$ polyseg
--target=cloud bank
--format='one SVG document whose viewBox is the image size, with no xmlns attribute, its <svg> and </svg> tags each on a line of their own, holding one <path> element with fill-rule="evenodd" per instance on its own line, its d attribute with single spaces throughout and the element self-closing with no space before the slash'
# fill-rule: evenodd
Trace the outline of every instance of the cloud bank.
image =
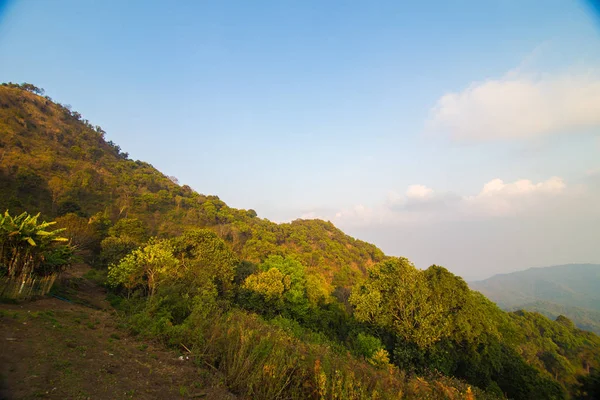
<svg viewBox="0 0 600 400">
<path fill-rule="evenodd" d="M 424 185 L 410 185 L 403 194 L 392 191 L 381 204 L 369 207 L 364 205 L 359 205 L 338 211 L 331 220 L 344 225 L 381 224 L 385 225 L 402 223 L 483 219 L 513 216 L 530 213 L 538 213 L 552 206 L 557 201 L 564 199 L 572 194 L 563 179 L 559 177 L 552 177 L 546 180 L 535 183 L 528 179 L 524 179 L 506 183 L 501 179 L 494 179 L 484 184 L 478 193 L 461 195 L 447 192 L 438 192 Z"/>
<path fill-rule="evenodd" d="M 575 134 L 594 127 L 600 127 L 600 73 L 573 73 L 558 75 L 548 75 L 537 77 L 526 77 L 509 74 L 502 78 L 473 83 L 462 91 L 444 94 L 430 112 L 430 117 L 426 124 L 428 131 L 449 136 L 453 140 L 483 141 L 487 140 L 532 138 L 552 134 Z"/>
<path fill-rule="evenodd" d="M 460 194 L 437 191 L 424 185 L 413 185 L 400 192 L 391 192 L 378 204 L 371 206 L 358 205 L 337 212 L 330 220 L 349 234 L 377 244 L 388 254 L 406 256 L 420 268 L 426 268 L 432 264 L 444 265 L 452 271 L 468 279 L 482 279 L 496 273 L 518 270 L 535 266 L 545 266 L 566 263 L 600 262 L 600 250 L 597 245 L 600 223 L 600 176 L 596 169 L 591 169 L 580 183 L 570 184 L 560 177 L 552 177 L 539 181 L 524 179 L 508 182 L 498 178 L 490 180 L 472 193 Z"/>
</svg>

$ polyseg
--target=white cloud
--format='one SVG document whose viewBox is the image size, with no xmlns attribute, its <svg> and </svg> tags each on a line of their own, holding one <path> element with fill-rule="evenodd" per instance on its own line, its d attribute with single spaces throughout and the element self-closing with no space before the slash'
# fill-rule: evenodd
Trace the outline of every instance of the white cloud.
<svg viewBox="0 0 600 400">
<path fill-rule="evenodd" d="M 476 196 L 467 196 L 463 198 L 464 213 L 474 215 L 494 216 L 513 215 L 523 211 L 531 207 L 542 205 L 547 199 L 564 192 L 566 186 L 563 180 L 558 177 L 553 177 L 545 181 L 537 183 L 528 180 L 519 180 L 513 183 L 505 183 L 500 179 L 494 179 L 484 185 L 482 190 Z"/>
<path fill-rule="evenodd" d="M 557 133 L 577 133 L 588 128 L 600 126 L 600 73 L 576 73 L 550 76 L 528 77 L 510 73 L 502 78 L 473 83 L 460 92 L 448 93 L 441 97 L 431 111 L 427 126 L 428 130 L 447 135 L 456 140 L 482 140 L 528 138 Z"/>
<path fill-rule="evenodd" d="M 423 185 L 410 185 L 407 190 L 405 195 L 409 198 L 426 198 L 433 194 L 433 189 L 427 187 Z"/>
<path fill-rule="evenodd" d="M 552 177 L 547 180 L 535 183 L 530 180 L 524 179 L 506 184 L 502 179 L 494 179 L 484 184 L 479 192 L 473 195 L 459 195 L 451 193 L 439 193 L 423 185 L 410 185 L 403 196 L 391 191 L 385 202 L 379 205 L 369 207 L 360 205 L 337 212 L 332 220 L 345 224 L 358 225 L 377 223 L 390 224 L 420 222 L 484 219 L 512 216 L 530 213 L 538 213 L 551 206 L 553 200 L 560 198 L 568 193 L 568 188 L 562 178 Z"/>
</svg>

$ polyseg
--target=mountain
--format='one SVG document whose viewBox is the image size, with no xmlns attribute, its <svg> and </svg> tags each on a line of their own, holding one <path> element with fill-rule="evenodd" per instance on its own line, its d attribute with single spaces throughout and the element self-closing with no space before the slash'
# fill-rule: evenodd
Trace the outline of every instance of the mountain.
<svg viewBox="0 0 600 400">
<path fill-rule="evenodd" d="M 571 319 L 578 327 L 600 333 L 600 264 L 569 264 L 556 266 L 539 268 L 533 268 L 523 271 L 496 275 L 488 279 L 469 283 L 471 288 L 480 292 L 506 310 L 513 310 L 522 309 L 539 312 L 551 318 L 555 318 L 559 315 L 564 315 Z"/>
<path fill-rule="evenodd" d="M 318 220 L 298 220 L 280 225 L 259 217 L 255 211 L 231 208 L 217 196 L 201 194 L 157 170 L 146 162 L 132 159 L 113 142 L 105 140 L 105 132 L 66 106 L 56 103 L 34 85 L 3 84 L 0 88 L 0 207 L 13 215 L 26 211 L 57 222 L 83 259 L 95 267 L 93 276 L 110 290 L 108 297 L 132 332 L 171 345 L 220 374 L 227 389 L 243 398 L 465 398 L 564 399 L 577 395 L 582 378 L 593 377 L 600 368 L 600 337 L 577 328 L 562 315 L 553 321 L 536 312 L 504 312 L 478 292 L 472 291 L 462 279 L 437 264 L 420 271 L 407 258 L 385 256 L 376 246 L 348 236 L 329 222 Z M 578 296 L 578 291 L 590 292 L 594 282 L 577 286 L 566 277 L 538 291 L 571 298 L 577 307 L 594 301 Z M 12 232 L 0 232 L 0 245 L 7 242 Z M 561 290 L 558 284 L 567 282 L 571 290 Z M 7 267 L 0 264 L 0 281 Z M 536 301 L 521 295 L 526 302 Z"/>
<path fill-rule="evenodd" d="M 41 95 L 43 91 L 32 85 L 4 84 L 0 89 L 0 204 L 14 212 L 37 210 L 49 219 L 71 213 L 90 218 L 99 215 L 113 221 L 122 218 L 140 221 L 148 236 L 168 237 L 179 234 L 191 227 L 212 229 L 232 246 L 235 252 L 246 261 L 259 262 L 271 254 L 293 255 L 309 268 L 319 270 L 329 282 L 340 287 L 347 287 L 363 276 L 368 266 L 384 259 L 383 252 L 375 246 L 346 235 L 331 223 L 319 220 L 297 220 L 290 223 L 277 224 L 257 216 L 255 210 L 242 210 L 231 208 L 216 196 L 199 194 L 187 185 L 179 186 L 175 178 L 166 176 L 146 162 L 131 159 L 113 142 L 104 140 L 105 132 L 100 126 L 93 126 L 78 113 Z"/>
</svg>

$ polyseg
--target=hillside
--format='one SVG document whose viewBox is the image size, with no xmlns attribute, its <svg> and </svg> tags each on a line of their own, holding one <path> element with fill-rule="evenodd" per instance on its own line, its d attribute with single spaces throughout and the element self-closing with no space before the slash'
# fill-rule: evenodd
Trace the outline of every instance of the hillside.
<svg viewBox="0 0 600 400">
<path fill-rule="evenodd" d="M 575 307 L 565 306 L 554 303 L 542 301 L 537 301 L 535 302 L 522 304 L 522 305 L 513 307 L 510 311 L 524 310 L 537 312 L 553 320 L 562 315 L 568 317 L 579 328 L 600 334 L 600 312 L 588 309 Z"/>
<path fill-rule="evenodd" d="M 143 161 L 133 161 L 115 144 L 104 140 L 105 131 L 83 119 L 81 115 L 43 96 L 43 91 L 31 85 L 4 84 L 0 89 L 0 205 L 14 215 L 26 211 L 56 221 L 81 259 L 93 265 L 96 278 L 107 290 L 107 297 L 128 333 L 190 354 L 195 362 L 221 377 L 226 391 L 243 398 L 381 399 L 412 398 L 465 398 L 564 399 L 582 395 L 582 381 L 594 379 L 600 367 L 600 337 L 578 329 L 565 316 L 553 321 L 537 313 L 505 312 L 438 264 L 421 271 L 405 258 L 386 256 L 375 246 L 347 236 L 328 221 L 299 220 L 279 225 L 257 216 L 255 211 L 230 208 L 216 196 L 200 194 L 185 185 L 181 186 Z M 0 231 L 0 248 L 4 255 L 31 254 L 35 241 L 28 235 L 15 245 L 19 226 Z M 0 278 L 4 278 L 10 266 L 0 263 Z"/>
<path fill-rule="evenodd" d="M 328 222 L 317 220 L 297 220 L 290 223 L 276 224 L 258 217 L 253 210 L 240 210 L 229 207 L 216 196 L 199 194 L 186 185 L 180 186 L 146 162 L 130 160 L 118 145 L 104 139 L 105 132 L 98 126 L 93 126 L 78 113 L 34 92 L 42 93 L 41 89 L 24 90 L 14 85 L 5 85 L 0 89 L 0 204 L 16 212 L 38 210 L 50 218 L 74 212 L 85 217 L 100 216 L 113 220 L 124 218 L 140 220 L 148 235 L 165 237 L 181 233 L 190 227 L 205 227 L 213 229 L 230 244 L 241 258 L 254 262 L 262 261 L 270 254 L 294 255 L 308 267 L 322 271 L 330 282 L 342 287 L 351 285 L 357 277 L 363 276 L 368 266 L 383 259 L 383 253 L 377 247 L 346 235 Z"/>
<path fill-rule="evenodd" d="M 570 264 L 541 268 L 533 268 L 523 271 L 497 275 L 485 280 L 469 283 L 471 288 L 480 292 L 506 310 L 524 309 L 539 312 L 551 318 L 562 314 L 574 321 L 579 328 L 600 332 L 600 271 L 600 264 Z"/>
</svg>

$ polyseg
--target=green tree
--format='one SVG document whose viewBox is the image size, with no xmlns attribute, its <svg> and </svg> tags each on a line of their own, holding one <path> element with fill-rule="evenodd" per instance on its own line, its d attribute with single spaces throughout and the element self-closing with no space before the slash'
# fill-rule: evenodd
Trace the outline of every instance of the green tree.
<svg viewBox="0 0 600 400">
<path fill-rule="evenodd" d="M 326 280 L 324 276 L 320 274 L 310 273 L 306 275 L 306 296 L 311 306 L 316 307 L 322 304 L 328 303 L 330 301 L 330 297 L 333 290 Z"/>
<path fill-rule="evenodd" d="M 109 265 L 108 276 L 108 283 L 114 287 L 123 286 L 129 291 L 139 286 L 144 287 L 152 298 L 155 293 L 157 288 L 166 277 L 177 275 L 178 271 L 179 261 L 173 256 L 173 246 L 169 240 L 151 240 L 147 245 L 142 248 L 135 250 L 124 258 L 117 264 Z"/>
<path fill-rule="evenodd" d="M 444 318 L 444 305 L 430 301 L 433 296 L 424 274 L 418 270 L 406 258 L 392 258 L 374 265 L 368 272 L 368 278 L 361 284 L 354 287 L 349 301 L 355 307 L 355 316 L 359 321 L 374 323 L 393 332 L 404 340 L 415 343 L 422 347 L 430 346 L 445 336 L 447 323 Z"/>
<path fill-rule="evenodd" d="M 282 301 L 284 291 L 289 290 L 291 282 L 289 275 L 284 275 L 278 268 L 272 268 L 271 269 L 253 274 L 247 277 L 242 288 L 255 292 L 264 296 L 267 301 Z"/>
<path fill-rule="evenodd" d="M 197 229 L 188 231 L 173 240 L 176 258 L 177 257 L 188 271 L 199 280 L 210 280 L 215 282 L 220 294 L 229 294 L 232 288 L 235 275 L 235 269 L 239 262 L 238 258 L 234 254 L 224 241 L 217 236 L 213 231 L 206 229 Z"/>
<path fill-rule="evenodd" d="M 109 235 L 115 237 L 124 238 L 126 237 L 140 244 L 145 242 L 148 238 L 148 230 L 144 223 L 140 220 L 136 218 L 122 218 L 117 221 L 109 230 Z"/>
<path fill-rule="evenodd" d="M 305 315 L 308 310 L 308 300 L 306 296 L 306 279 L 304 266 L 298 261 L 292 258 L 275 255 L 267 258 L 263 263 L 259 265 L 259 269 L 263 271 L 267 271 L 274 268 L 281 272 L 285 280 L 290 281 L 288 287 L 283 294 L 284 299 L 290 308 L 296 315 L 301 316 Z"/>
</svg>

